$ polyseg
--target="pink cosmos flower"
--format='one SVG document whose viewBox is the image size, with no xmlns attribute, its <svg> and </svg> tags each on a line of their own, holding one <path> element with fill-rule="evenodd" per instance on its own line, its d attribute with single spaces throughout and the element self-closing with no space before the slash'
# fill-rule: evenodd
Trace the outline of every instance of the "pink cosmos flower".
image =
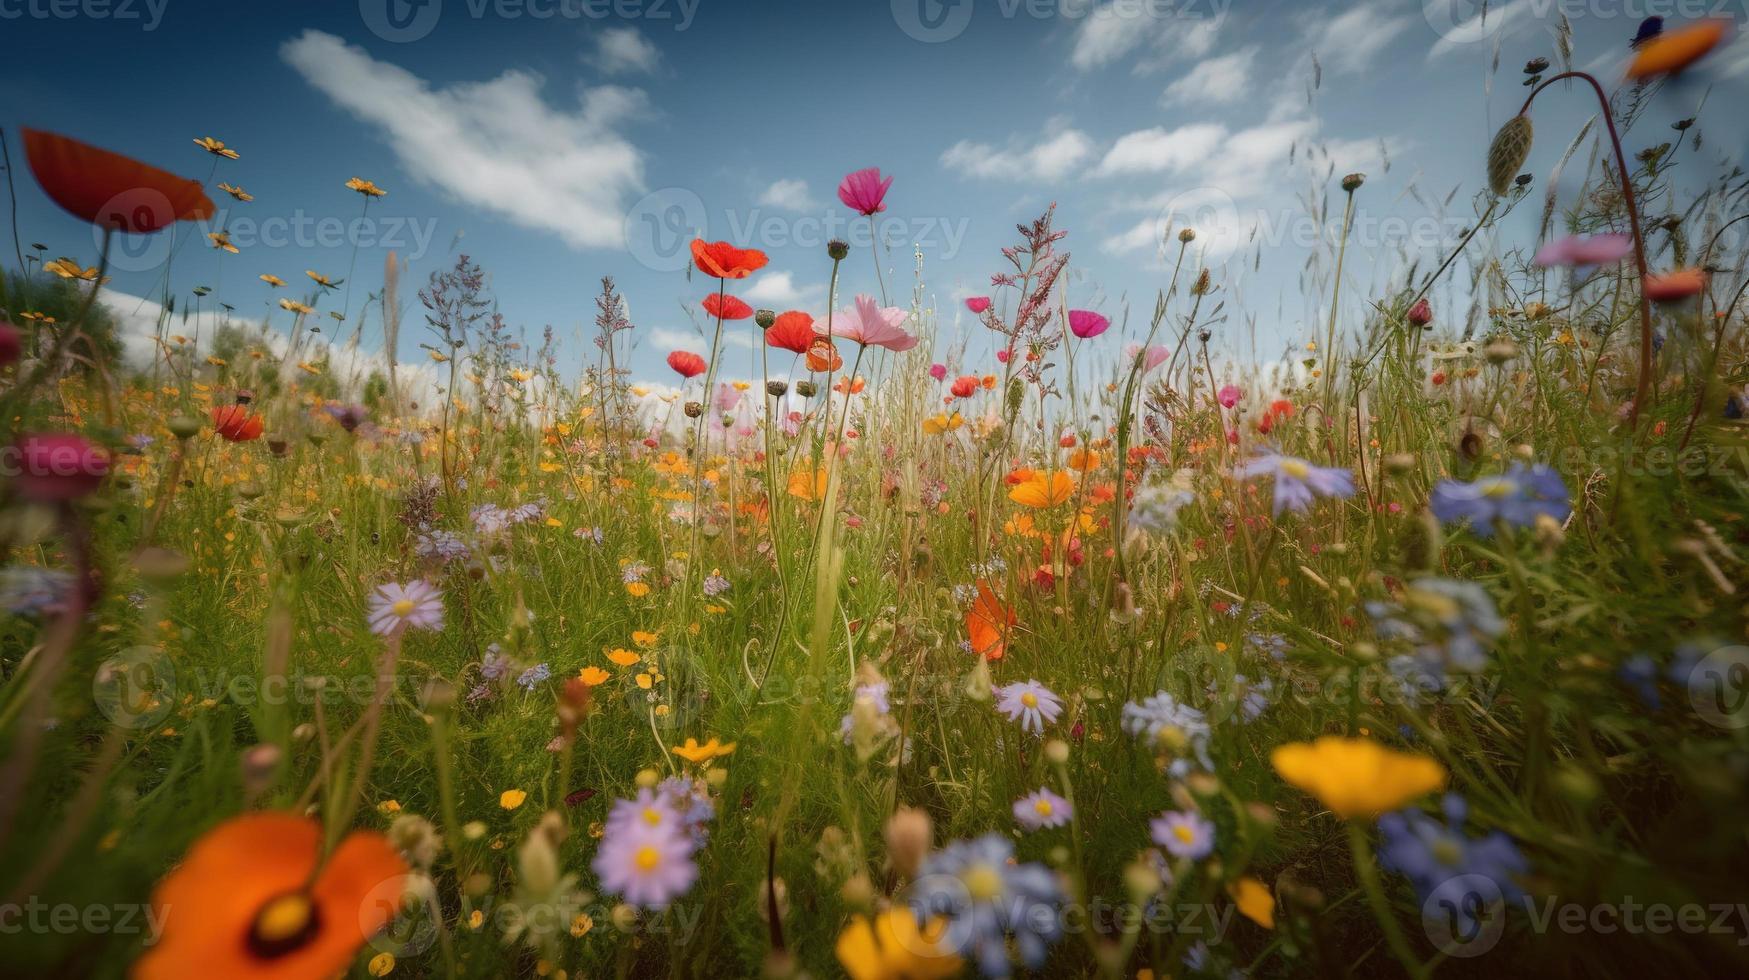
<svg viewBox="0 0 1749 980">
<path fill-rule="evenodd" d="M 1091 339 L 1105 332 L 1110 327 L 1110 319 L 1096 312 L 1083 310 L 1071 310 L 1068 314 L 1069 328 L 1074 335 L 1082 339 Z"/>
<path fill-rule="evenodd" d="M 991 304 L 991 298 L 986 296 L 975 296 L 965 300 L 966 307 L 975 315 L 980 315 L 990 308 Z"/>
<path fill-rule="evenodd" d="M 1242 392 L 1238 387 L 1231 385 L 1226 385 L 1217 392 L 1217 400 L 1225 409 L 1233 409 L 1242 397 Z"/>
<path fill-rule="evenodd" d="M 893 181 L 892 176 L 882 179 L 878 168 L 868 168 L 853 172 L 845 177 L 838 188 L 838 197 L 846 206 L 867 217 L 885 210 L 884 198 Z"/>
<path fill-rule="evenodd" d="M 895 307 L 880 308 L 874 298 L 866 294 L 858 294 L 853 307 L 839 312 L 833 319 L 831 329 L 834 336 L 850 339 L 864 346 L 879 346 L 898 353 L 909 350 L 917 345 L 920 339 L 902 328 L 908 314 L 902 309 Z"/>
<path fill-rule="evenodd" d="M 1620 233 L 1607 233 L 1586 237 L 1570 235 L 1544 245 L 1533 258 L 1534 264 L 1544 267 L 1555 266 L 1573 267 L 1606 265 L 1620 261 L 1632 252 L 1632 240 L 1629 235 Z"/>
<path fill-rule="evenodd" d="M 946 365 L 939 363 L 935 363 L 930 366 L 928 374 L 937 382 L 944 380 L 947 372 Z"/>
<path fill-rule="evenodd" d="M 732 413 L 742 401 L 742 391 L 731 384 L 719 382 L 714 401 L 714 407 L 721 413 Z"/>
<path fill-rule="evenodd" d="M 1147 348 L 1143 362 L 1143 374 L 1149 372 L 1164 363 L 1170 357 L 1170 349 L 1162 345 L 1157 345 Z M 1144 354 L 1140 344 L 1131 343 L 1125 347 L 1125 358 L 1133 363 L 1138 355 Z"/>
</svg>

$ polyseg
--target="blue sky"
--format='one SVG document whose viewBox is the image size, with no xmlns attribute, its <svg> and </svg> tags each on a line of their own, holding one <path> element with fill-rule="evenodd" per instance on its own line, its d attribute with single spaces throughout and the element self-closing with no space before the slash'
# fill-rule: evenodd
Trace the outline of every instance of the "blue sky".
<svg viewBox="0 0 1749 980">
<path fill-rule="evenodd" d="M 679 344 L 702 350 L 689 313 L 707 289 L 677 258 L 692 230 L 769 251 L 771 267 L 738 289 L 753 305 L 824 312 L 828 237 L 867 233 L 834 198 L 840 177 L 869 165 L 896 176 L 881 230 L 897 245 L 881 255 L 895 303 L 911 294 L 914 241 L 921 244 L 929 305 L 941 307 L 944 337 L 988 349 L 957 300 L 986 292 L 1016 225 L 1055 201 L 1073 259 L 1068 302 L 1141 323 L 1167 275 L 1159 238 L 1185 221 L 1198 226 L 1234 317 L 1220 327 L 1215 345 L 1233 356 L 1271 358 L 1317 329 L 1332 250 L 1318 236 L 1341 218 L 1336 180 L 1351 169 L 1368 173 L 1345 277 L 1354 297 L 1382 287 L 1410 259 L 1434 262 L 1467 226 L 1489 135 L 1522 101 L 1519 66 L 1536 55 L 1555 60 L 1559 17 L 1572 24 L 1574 64 L 1614 82 L 1642 14 L 1720 12 L 1744 23 L 1743 0 L 1504 0 L 1483 19 L 1468 0 L 1377 0 L 1329 5 L 1252 0 L 901 0 L 868 2 L 681 0 L 386 0 L 246 4 L 190 0 L 0 0 L 10 56 L 0 64 L 7 123 L 53 129 L 204 180 L 214 162 L 190 140 L 215 135 L 242 153 L 215 174 L 256 196 L 242 205 L 213 190 L 242 253 L 220 254 L 191 237 L 174 251 L 171 291 L 207 285 L 242 316 L 261 316 L 279 296 L 256 277 L 271 272 L 305 293 L 305 268 L 343 278 L 358 245 L 351 313 L 378 287 L 389 247 L 408 260 L 414 286 L 465 250 L 486 268 L 500 311 L 534 337 L 552 324 L 570 369 L 586 356 L 598 278 L 618 278 L 638 328 L 637 375 L 662 378 L 661 356 Z M 1704 75 L 1667 89 L 1628 140 L 1630 151 L 1668 138 L 1667 125 L 1707 98 L 1699 165 L 1741 160 L 1749 131 L 1737 106 L 1749 86 L 1749 43 L 1718 55 Z M 97 255 L 90 230 L 54 208 L 26 178 L 19 183 L 19 237 L 90 263 Z M 1590 109 L 1577 88 L 1539 98 L 1533 172 L 1545 173 Z M 121 294 L 156 297 L 164 277 L 161 244 L 120 262 L 111 287 Z M 846 262 L 840 302 L 876 286 L 866 247 Z M 342 186 L 356 174 L 389 190 L 354 234 L 361 200 Z M 400 356 L 418 358 L 418 304 L 409 304 Z M 1535 245 L 1528 214 L 1512 239 L 1497 247 Z"/>
</svg>

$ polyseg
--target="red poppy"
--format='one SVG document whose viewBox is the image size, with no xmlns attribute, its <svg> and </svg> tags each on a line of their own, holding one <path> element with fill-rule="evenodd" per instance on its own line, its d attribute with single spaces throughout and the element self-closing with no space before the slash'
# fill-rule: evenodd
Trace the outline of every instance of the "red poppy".
<svg viewBox="0 0 1749 980">
<path fill-rule="evenodd" d="M 741 320 L 753 316 L 753 310 L 749 305 L 736 297 L 713 293 L 705 297 L 702 304 L 708 315 L 725 320 Z"/>
<path fill-rule="evenodd" d="M 230 442 L 244 442 L 253 440 L 261 436 L 264 428 L 264 422 L 261 416 L 251 413 L 241 405 L 214 406 L 211 412 L 214 426 L 219 435 Z"/>
<path fill-rule="evenodd" d="M 209 218 L 215 208 L 198 183 L 131 159 L 63 136 L 27 128 L 22 130 L 28 164 L 47 195 L 69 213 L 101 227 L 137 234 L 157 231 L 177 221 Z"/>
<path fill-rule="evenodd" d="M 788 311 L 778 316 L 771 327 L 765 331 L 766 342 L 771 346 L 792 351 L 798 354 L 806 354 L 819 335 L 815 330 L 813 318 L 809 314 L 799 311 Z"/>
<path fill-rule="evenodd" d="M 975 376 L 967 375 L 956 378 L 950 389 L 953 395 L 959 398 L 968 398 L 975 394 L 980 386 L 979 378 Z"/>
<path fill-rule="evenodd" d="M 1706 274 L 1702 269 L 1690 267 L 1666 273 L 1646 276 L 1643 288 L 1647 298 L 1656 302 L 1673 302 L 1682 300 L 1698 294 L 1704 290 L 1706 285 Z"/>
<path fill-rule="evenodd" d="M 668 365 L 683 377 L 689 379 L 704 373 L 707 368 L 706 360 L 698 354 L 686 351 L 674 351 L 668 355 L 667 360 Z"/>
<path fill-rule="evenodd" d="M 756 249 L 739 249 L 726 242 L 708 243 L 701 239 L 696 239 L 690 244 L 696 266 L 707 275 L 720 279 L 742 279 L 766 265 L 768 261 L 766 254 Z"/>
<path fill-rule="evenodd" d="M 322 862 L 322 828 L 318 823 L 293 814 L 262 811 L 234 818 L 206 833 L 158 886 L 153 897 L 154 913 L 177 912 L 166 917 L 167 930 L 133 968 L 137 980 L 199 976 L 274 978 L 336 976 L 346 970 L 365 941 L 395 918 L 407 885 L 406 864 L 382 835 L 361 830 L 346 837 L 326 860 Z"/>
<path fill-rule="evenodd" d="M 820 337 L 813 341 L 807 352 L 807 366 L 811 372 L 835 371 L 842 368 L 843 360 L 830 340 L 824 337 Z"/>
</svg>

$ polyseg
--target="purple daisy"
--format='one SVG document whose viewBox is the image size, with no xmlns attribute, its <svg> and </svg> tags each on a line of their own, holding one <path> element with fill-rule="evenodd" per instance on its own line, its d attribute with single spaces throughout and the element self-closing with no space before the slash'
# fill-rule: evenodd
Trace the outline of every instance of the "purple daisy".
<svg viewBox="0 0 1749 980">
<path fill-rule="evenodd" d="M 1197 813 L 1182 811 L 1170 811 L 1150 821 L 1151 839 L 1175 857 L 1192 860 L 1200 860 L 1212 853 L 1215 841 L 1215 829 L 1213 824 Z"/>
<path fill-rule="evenodd" d="M 690 888 L 698 877 L 698 867 L 693 858 L 695 847 L 692 839 L 676 818 L 671 824 L 653 825 L 635 819 L 607 829 L 591 866 L 599 877 L 603 891 L 619 896 L 627 903 L 653 909 L 664 908 Z"/>
<path fill-rule="evenodd" d="M 997 710 L 1012 720 L 1019 720 L 1024 731 L 1041 734 L 1045 724 L 1056 720 L 1061 711 L 1062 703 L 1060 698 L 1035 680 L 1031 679 L 1024 682 L 1017 682 L 998 689 Z"/>
<path fill-rule="evenodd" d="M 1042 788 L 1014 802 L 1012 810 L 1017 822 L 1028 832 L 1048 827 L 1058 827 L 1067 824 L 1073 815 L 1073 807 L 1067 800 L 1046 788 Z"/>
<path fill-rule="evenodd" d="M 369 627 L 373 633 L 383 636 L 396 635 L 408 629 L 441 630 L 443 626 L 444 610 L 442 594 L 435 586 L 423 580 L 416 580 L 405 584 L 387 583 L 378 587 L 370 598 L 368 617 Z"/>
<path fill-rule="evenodd" d="M 1344 468 L 1317 466 L 1302 459 L 1274 453 L 1266 453 L 1241 465 L 1236 474 L 1242 479 L 1268 474 L 1274 477 L 1273 513 L 1279 516 L 1285 508 L 1303 513 L 1317 497 L 1350 497 L 1355 493 L 1352 472 Z"/>
</svg>

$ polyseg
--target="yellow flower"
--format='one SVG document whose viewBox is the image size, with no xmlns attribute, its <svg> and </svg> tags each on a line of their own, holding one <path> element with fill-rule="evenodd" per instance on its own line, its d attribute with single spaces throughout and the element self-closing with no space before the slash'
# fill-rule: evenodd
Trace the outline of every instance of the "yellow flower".
<svg viewBox="0 0 1749 980">
<path fill-rule="evenodd" d="M 272 274 L 261 274 L 259 277 L 261 281 L 265 282 L 271 287 L 277 288 L 285 285 L 284 280 Z"/>
<path fill-rule="evenodd" d="M 955 412 L 950 415 L 943 413 L 939 413 L 924 420 L 922 424 L 923 431 L 930 435 L 937 435 L 960 428 L 964 423 L 964 418 L 959 412 Z"/>
<path fill-rule="evenodd" d="M 579 938 L 591 931 L 594 925 L 593 918 L 586 913 L 579 913 L 573 919 L 570 926 L 570 932 L 573 937 Z"/>
<path fill-rule="evenodd" d="M 382 197 L 387 193 L 372 182 L 358 177 L 353 177 L 346 182 L 345 187 L 367 197 Z"/>
<path fill-rule="evenodd" d="M 806 471 L 794 471 L 788 477 L 787 493 L 805 501 L 819 501 L 825 496 L 829 473 L 824 467 L 814 471 L 811 475 Z"/>
<path fill-rule="evenodd" d="M 695 764 L 707 764 L 716 758 L 728 756 L 734 752 L 737 743 L 720 743 L 716 737 L 712 737 L 705 743 L 701 745 L 694 738 L 688 737 L 683 745 L 673 747 L 673 753 Z"/>
<path fill-rule="evenodd" d="M 659 637 L 657 633 L 645 631 L 633 631 L 631 637 L 634 644 L 640 647 L 648 648 L 654 645 L 657 641 Z"/>
<path fill-rule="evenodd" d="M 958 974 L 963 966 L 961 959 L 942 946 L 947 924 L 940 917 L 933 918 L 920 928 L 910 908 L 900 907 L 877 914 L 872 921 L 862 916 L 853 917 L 837 939 L 835 950 L 838 960 L 853 980 L 938 980 Z"/>
<path fill-rule="evenodd" d="M 446 355 L 436 350 L 429 350 L 428 353 L 430 357 L 434 362 L 439 363 L 447 362 L 450 358 Z"/>
<path fill-rule="evenodd" d="M 222 182 L 218 184 L 219 189 L 225 192 L 237 200 L 245 203 L 254 201 L 254 197 L 239 186 L 235 186 L 228 183 Z"/>
<path fill-rule="evenodd" d="M 224 142 L 211 137 L 204 137 L 193 140 L 195 144 L 211 154 L 233 160 L 239 159 L 239 154 L 234 150 L 228 148 Z"/>
<path fill-rule="evenodd" d="M 1271 754 L 1271 763 L 1284 780 L 1316 796 L 1323 804 L 1340 817 L 1371 819 L 1385 812 L 1392 811 L 1444 785 L 1447 771 L 1435 760 L 1424 755 L 1397 752 L 1366 738 L 1323 736 L 1311 743 L 1290 743 L 1276 747 Z"/>
<path fill-rule="evenodd" d="M 283 298 L 279 300 L 279 305 L 284 309 L 297 314 L 305 315 L 314 313 L 314 308 L 305 304 L 289 298 Z"/>
<path fill-rule="evenodd" d="M 641 658 L 637 653 L 621 648 L 615 648 L 607 654 L 608 658 L 617 665 L 624 667 L 628 667 L 638 662 Z"/>
<path fill-rule="evenodd" d="M 207 235 L 213 248 L 225 251 L 232 254 L 239 254 L 239 249 L 229 239 L 227 231 L 209 232 Z"/>
<path fill-rule="evenodd" d="M 1009 493 L 1010 499 L 1024 506 L 1037 509 L 1043 509 L 1055 506 L 1069 499 L 1074 491 L 1074 482 L 1066 472 L 1059 470 L 1048 475 L 1035 473 L 1028 479 L 1012 488 Z"/>
<path fill-rule="evenodd" d="M 89 267 L 83 268 L 75 261 L 69 258 L 64 257 L 44 263 L 43 269 L 65 279 L 76 279 L 84 281 L 94 281 L 98 280 L 99 270 L 95 267 Z"/>
<path fill-rule="evenodd" d="M 506 810 L 514 810 L 520 807 L 526 800 L 527 796 L 526 792 L 519 789 L 510 789 L 500 794 L 499 805 Z"/>
<path fill-rule="evenodd" d="M 640 689 L 646 690 L 650 690 L 655 682 L 654 677 L 648 673 L 639 673 L 635 678 L 635 682 Z"/>
<path fill-rule="evenodd" d="M 397 800 L 391 799 L 387 799 L 378 803 L 376 807 L 380 814 L 387 816 L 391 816 L 399 813 L 403 809 Z"/>
<path fill-rule="evenodd" d="M 581 669 L 578 676 L 583 683 L 591 687 L 599 685 L 610 679 L 612 675 L 597 666 L 591 665 Z"/>
<path fill-rule="evenodd" d="M 306 270 L 306 276 L 312 280 L 320 287 L 326 290 L 334 288 L 339 282 L 332 280 L 328 277 L 313 270 Z"/>
<path fill-rule="evenodd" d="M 639 582 L 626 583 L 626 590 L 631 596 L 640 598 L 650 594 L 651 588 L 647 583 Z"/>
<path fill-rule="evenodd" d="M 368 964 L 368 971 L 372 977 L 384 977 L 391 973 L 396 965 L 396 960 L 393 954 L 383 951 L 371 959 Z"/>
<path fill-rule="evenodd" d="M 1228 886 L 1228 892 L 1243 915 L 1265 928 L 1273 929 L 1275 925 L 1275 901 L 1269 887 L 1254 877 L 1246 876 Z"/>
<path fill-rule="evenodd" d="M 1097 452 L 1085 449 L 1078 449 L 1073 451 L 1068 455 L 1066 464 L 1069 468 L 1083 472 L 1097 468 L 1101 460 Z"/>
</svg>

